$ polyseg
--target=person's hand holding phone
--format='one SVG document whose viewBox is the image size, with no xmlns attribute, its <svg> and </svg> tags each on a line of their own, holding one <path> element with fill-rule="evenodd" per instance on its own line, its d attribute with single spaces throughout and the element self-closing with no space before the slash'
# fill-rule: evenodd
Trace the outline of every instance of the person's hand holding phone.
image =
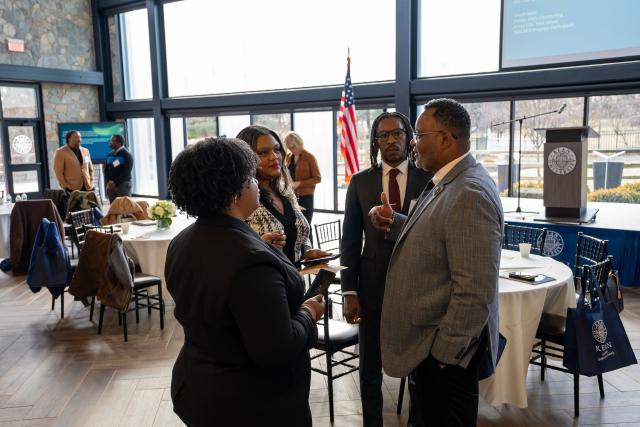
<svg viewBox="0 0 640 427">
<path fill-rule="evenodd" d="M 324 257 L 331 255 L 329 252 L 324 251 L 320 249 L 308 249 L 304 254 L 304 258 L 305 260 L 309 260 Z"/>
<path fill-rule="evenodd" d="M 316 322 L 320 320 L 323 317 L 326 303 L 324 300 L 323 295 L 319 294 L 306 300 L 301 307 L 309 312 L 312 316 Z"/>
</svg>

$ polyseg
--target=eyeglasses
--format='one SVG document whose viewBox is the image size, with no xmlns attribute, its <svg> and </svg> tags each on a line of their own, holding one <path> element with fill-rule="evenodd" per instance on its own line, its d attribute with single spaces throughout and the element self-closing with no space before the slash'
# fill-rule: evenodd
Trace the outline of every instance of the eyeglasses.
<svg viewBox="0 0 640 427">
<path fill-rule="evenodd" d="M 423 136 L 432 133 L 438 133 L 447 131 L 445 130 L 435 130 L 433 131 L 428 131 L 417 133 L 419 132 L 412 132 L 413 139 L 417 141 L 418 140 Z"/>
<path fill-rule="evenodd" d="M 390 131 L 384 131 L 377 134 L 375 139 L 379 142 L 386 142 L 389 138 L 391 136 L 395 139 L 399 139 L 404 136 L 406 135 L 406 131 L 403 129 L 398 128 Z"/>
</svg>

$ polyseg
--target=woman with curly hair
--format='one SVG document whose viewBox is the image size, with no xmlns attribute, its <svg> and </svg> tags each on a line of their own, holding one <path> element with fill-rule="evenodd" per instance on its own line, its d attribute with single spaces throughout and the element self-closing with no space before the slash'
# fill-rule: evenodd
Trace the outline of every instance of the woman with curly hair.
<svg viewBox="0 0 640 427">
<path fill-rule="evenodd" d="M 259 161 L 256 175 L 259 183 L 260 193 L 260 203 L 257 209 L 247 220 L 248 224 L 266 241 L 280 248 L 289 259 L 298 266 L 302 259 L 311 259 L 329 255 L 330 254 L 319 249 L 310 249 L 310 226 L 300 208 L 291 184 L 291 180 L 284 164 L 285 153 L 283 145 L 279 137 L 274 131 L 262 126 L 252 125 L 241 130 L 237 137 L 247 143 L 258 155 Z"/>
<path fill-rule="evenodd" d="M 284 254 L 261 239 L 245 222 L 259 204 L 258 186 L 254 176 L 259 159 L 243 142 L 235 139 L 207 138 L 181 152 L 174 161 L 169 173 L 169 191 L 177 207 L 198 220 L 173 239 L 168 249 L 165 271 L 168 289 L 175 301 L 175 317 L 184 329 L 184 344 L 173 368 L 171 394 L 175 411 L 188 426 L 222 425 L 249 426 L 260 425 L 311 426 L 311 416 L 308 401 L 310 382 L 309 350 L 317 339 L 316 322 L 325 311 L 322 296 L 302 301 L 304 284 L 297 270 Z"/>
</svg>

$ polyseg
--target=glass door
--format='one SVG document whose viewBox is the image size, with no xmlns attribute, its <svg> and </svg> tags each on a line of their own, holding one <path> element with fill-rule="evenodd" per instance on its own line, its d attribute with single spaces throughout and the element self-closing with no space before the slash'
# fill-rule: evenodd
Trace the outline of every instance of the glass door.
<svg viewBox="0 0 640 427">
<path fill-rule="evenodd" d="M 3 149 L 6 169 L 5 173 L 6 187 L 9 193 L 13 195 L 26 194 L 31 198 L 42 191 L 42 162 L 39 155 L 40 133 L 38 122 L 11 119 L 2 121 Z"/>
<path fill-rule="evenodd" d="M 31 198 L 42 193 L 44 186 L 44 175 L 45 171 L 43 158 L 45 149 L 42 136 L 42 132 L 38 93 L 36 85 L 6 84 L 0 83 L 0 189 L 6 194 L 11 194 L 15 201 L 15 195 L 27 194 Z"/>
</svg>

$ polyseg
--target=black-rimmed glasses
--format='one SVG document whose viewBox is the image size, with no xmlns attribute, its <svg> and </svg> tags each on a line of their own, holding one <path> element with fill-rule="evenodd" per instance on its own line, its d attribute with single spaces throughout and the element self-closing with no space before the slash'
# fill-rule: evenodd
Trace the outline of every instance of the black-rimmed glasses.
<svg viewBox="0 0 640 427">
<path fill-rule="evenodd" d="M 377 134 L 375 138 L 377 142 L 387 142 L 390 136 L 397 140 L 401 138 L 407 134 L 405 130 L 403 129 L 398 128 L 390 131 L 384 131 Z"/>
</svg>

